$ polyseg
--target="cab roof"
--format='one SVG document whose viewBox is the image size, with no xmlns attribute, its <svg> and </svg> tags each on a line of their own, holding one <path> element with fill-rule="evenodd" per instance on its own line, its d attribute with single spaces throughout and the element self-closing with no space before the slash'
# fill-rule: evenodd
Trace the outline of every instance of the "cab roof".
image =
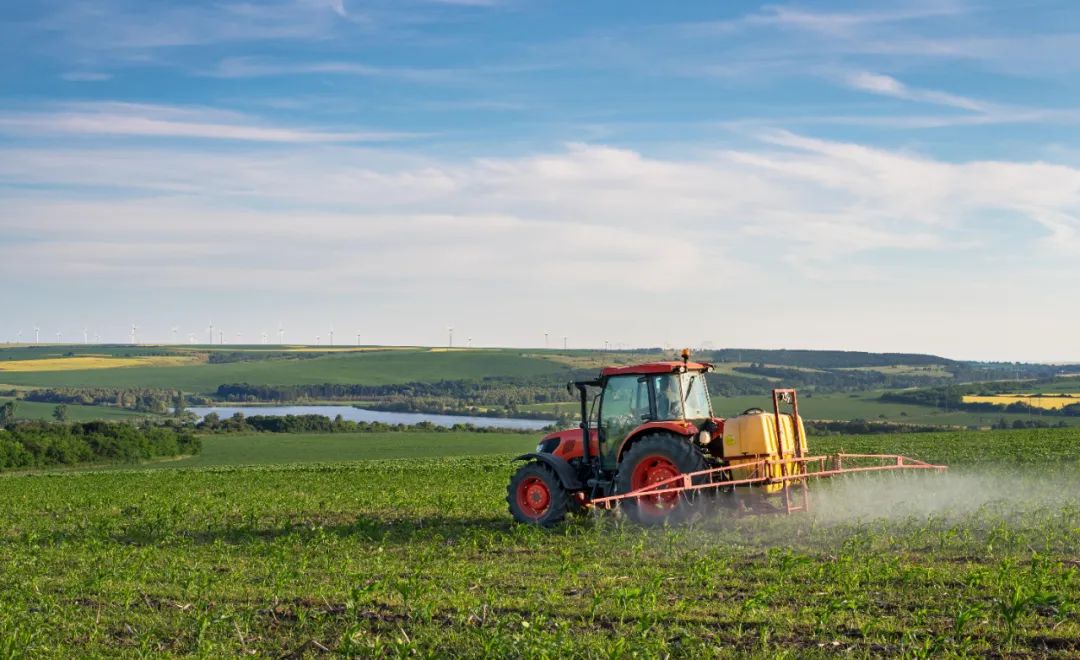
<svg viewBox="0 0 1080 660">
<path fill-rule="evenodd" d="M 601 372 L 601 377 L 605 378 L 618 375 L 637 375 L 678 372 L 685 365 L 687 371 L 705 371 L 711 366 L 707 363 L 687 362 L 680 361 L 662 361 L 622 367 L 606 367 Z"/>
</svg>

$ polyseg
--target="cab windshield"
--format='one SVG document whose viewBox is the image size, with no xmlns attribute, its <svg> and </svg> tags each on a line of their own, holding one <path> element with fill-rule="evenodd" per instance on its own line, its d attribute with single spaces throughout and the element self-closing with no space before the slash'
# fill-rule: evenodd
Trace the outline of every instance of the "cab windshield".
<svg viewBox="0 0 1080 660">
<path fill-rule="evenodd" d="M 697 372 L 675 373 L 654 377 L 652 380 L 658 420 L 703 419 L 711 416 L 709 396 L 703 373 Z"/>
<path fill-rule="evenodd" d="M 711 407 L 704 372 L 689 372 L 681 374 L 684 415 L 686 419 L 694 420 L 703 419 L 711 417 Z"/>
</svg>

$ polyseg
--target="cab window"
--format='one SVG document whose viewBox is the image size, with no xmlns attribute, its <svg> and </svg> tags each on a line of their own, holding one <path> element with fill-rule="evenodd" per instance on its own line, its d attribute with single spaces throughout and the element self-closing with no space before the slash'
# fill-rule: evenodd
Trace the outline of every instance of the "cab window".
<svg viewBox="0 0 1080 660">
<path fill-rule="evenodd" d="M 661 421 L 678 420 L 683 419 L 682 399 L 678 374 L 666 374 L 653 377 L 652 381 L 656 405 L 656 420 Z"/>
</svg>

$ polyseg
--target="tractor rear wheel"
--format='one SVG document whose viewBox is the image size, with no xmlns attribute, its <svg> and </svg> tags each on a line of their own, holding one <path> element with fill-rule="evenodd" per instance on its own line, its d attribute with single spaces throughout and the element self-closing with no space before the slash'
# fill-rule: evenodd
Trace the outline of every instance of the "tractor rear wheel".
<svg viewBox="0 0 1080 660">
<path fill-rule="evenodd" d="M 703 455 L 686 438 L 673 434 L 665 433 L 652 435 L 634 443 L 622 458 L 616 478 L 616 492 L 623 494 L 684 474 L 708 469 Z M 695 492 L 665 494 L 659 489 L 656 494 L 623 500 L 622 508 L 630 518 L 641 524 L 652 525 L 681 519 L 689 513 L 689 506 Z M 695 483 L 704 483 L 708 477 L 695 478 Z"/>
<path fill-rule="evenodd" d="M 547 527 L 557 524 L 563 520 L 571 506 L 571 496 L 563 486 L 555 472 L 547 466 L 538 462 L 530 462 L 519 468 L 510 481 L 507 492 L 507 501 L 510 512 L 517 521 Z"/>
</svg>

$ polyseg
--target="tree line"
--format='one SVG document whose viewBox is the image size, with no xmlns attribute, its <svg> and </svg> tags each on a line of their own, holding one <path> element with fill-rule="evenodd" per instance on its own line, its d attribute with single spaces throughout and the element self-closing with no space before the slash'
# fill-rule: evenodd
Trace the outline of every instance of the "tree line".
<svg viewBox="0 0 1080 660">
<path fill-rule="evenodd" d="M 311 414 L 278 416 L 246 415 L 238 412 L 224 419 L 215 413 L 209 413 L 193 427 L 202 432 L 219 433 L 240 432 L 303 433 L 425 432 L 454 432 L 499 433 L 517 432 L 525 434 L 533 434 L 537 431 L 527 430 L 481 427 L 470 424 L 457 424 L 447 427 L 424 421 L 416 424 L 389 424 L 381 422 L 349 421 L 338 415 L 332 419 L 323 415 Z"/>
<path fill-rule="evenodd" d="M 298 385 L 267 385 L 244 383 L 222 384 L 215 390 L 215 398 L 226 401 L 273 401 L 286 402 L 306 399 L 323 400 L 376 400 L 391 397 L 450 397 L 468 402 L 498 405 L 563 401 L 569 399 L 563 384 L 544 380 L 508 378 L 488 378 L 480 381 L 452 380 L 375 385 L 329 383 Z"/>
<path fill-rule="evenodd" d="M 188 429 L 165 426 L 153 426 L 137 427 L 126 423 L 92 422 L 63 424 L 38 421 L 9 422 L 0 429 L 0 469 L 33 468 L 101 462 L 126 462 L 161 457 L 198 454 L 202 451 L 202 440 Z"/>
<path fill-rule="evenodd" d="M 200 395 L 186 394 L 178 390 L 147 388 L 71 388 L 50 388 L 16 392 L 18 397 L 28 401 L 72 405 L 86 405 L 109 406 L 142 412 L 164 414 L 183 411 L 187 405 L 206 405 L 212 403 L 211 398 Z"/>
</svg>

